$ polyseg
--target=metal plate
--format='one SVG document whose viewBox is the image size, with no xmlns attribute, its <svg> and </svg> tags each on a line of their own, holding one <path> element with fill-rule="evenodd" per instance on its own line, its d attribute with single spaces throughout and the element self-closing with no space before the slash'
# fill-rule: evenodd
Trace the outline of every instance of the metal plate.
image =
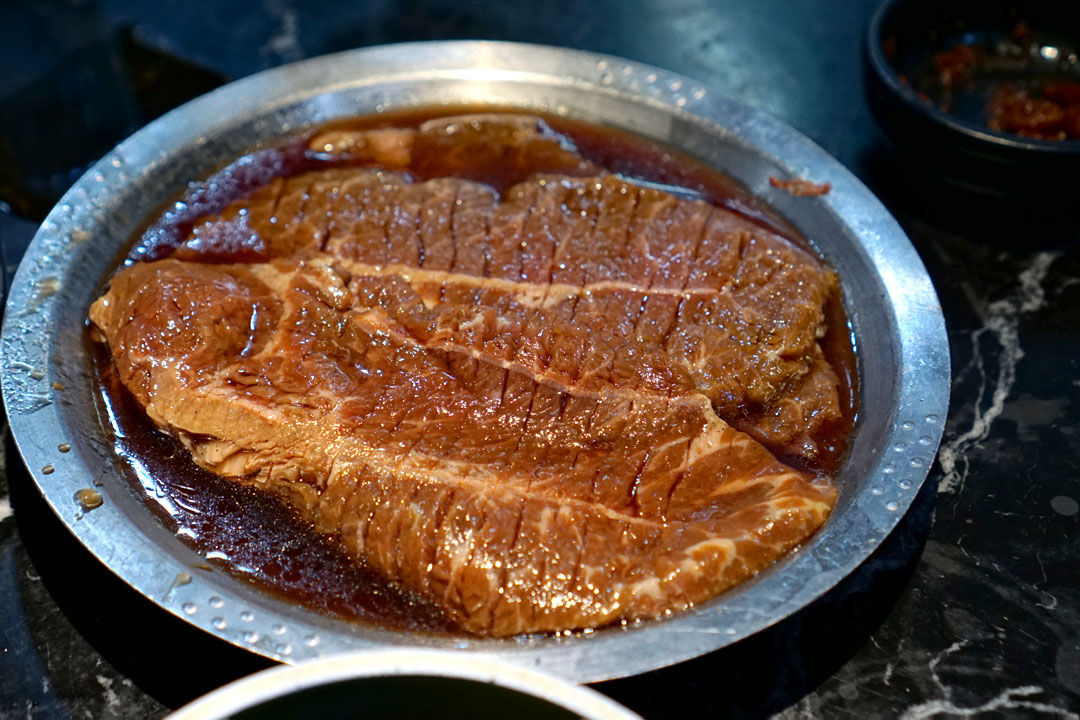
<svg viewBox="0 0 1080 720">
<path fill-rule="evenodd" d="M 371 648 L 453 648 L 543 670 L 581 683 L 629 675 L 684 660 L 730 644 L 786 617 L 825 593 L 866 558 L 896 524 L 924 481 L 940 440 L 949 394 L 949 352 L 940 306 L 924 267 L 900 227 L 869 191 L 833 158 L 797 132 L 688 78 L 617 58 L 555 48 L 493 42 L 442 42 L 390 46 L 346 52 L 271 70 L 231 84 L 177 109 L 132 136 L 85 174 L 45 219 L 20 267 L 8 303 L 0 346 L 3 395 L 18 446 L 46 500 L 84 545 L 128 584 L 171 613 L 238 646 L 287 662 Z M 424 637 L 335 620 L 268 596 L 225 572 L 197 569 L 203 559 L 158 521 L 119 473 L 109 437 L 95 414 L 94 392 L 82 338 L 87 310 L 102 277 L 142 219 L 191 179 L 200 178 L 264 140 L 336 118 L 437 103 L 515 105 L 617 126 L 679 148 L 730 174 L 792 221 L 839 272 L 858 349 L 862 409 L 848 458 L 836 479 L 840 500 L 825 526 L 805 545 L 747 583 L 682 615 L 589 633 L 501 640 Z M 768 175 L 803 177 L 833 185 L 826 196 L 800 199 L 769 187 Z M 85 513 L 72 496 L 97 480 L 105 505 Z"/>
</svg>

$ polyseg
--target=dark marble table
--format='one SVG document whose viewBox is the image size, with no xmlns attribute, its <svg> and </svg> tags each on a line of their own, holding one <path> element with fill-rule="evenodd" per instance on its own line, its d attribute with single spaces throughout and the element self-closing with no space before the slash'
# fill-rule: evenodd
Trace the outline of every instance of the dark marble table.
<svg viewBox="0 0 1080 720">
<path fill-rule="evenodd" d="M 1042 215 L 1001 202 L 979 205 L 926 186 L 932 170 L 906 168 L 880 135 L 864 99 L 860 52 L 862 30 L 875 1 L 593 0 L 557 4 L 427 0 L 312 3 L 266 0 L 259 5 L 165 0 L 91 0 L 82 2 L 12 2 L 0 6 L 0 229 L 7 253 L 88 163 L 153 116 L 222 82 L 301 57 L 383 42 L 438 38 L 490 38 L 555 44 L 617 54 L 696 77 L 779 117 L 811 137 L 865 180 L 902 220 L 941 295 L 952 347 L 954 379 L 951 410 L 940 455 L 912 509 L 872 558 L 826 597 L 781 624 L 721 652 L 643 676 L 595 686 L 646 717 L 717 715 L 728 717 L 1080 717 L 1080 246 L 1080 230 L 1056 231 Z M 270 664 L 186 626 L 142 599 L 106 571 L 73 540 L 38 495 L 9 440 L 5 440 L 6 472 L 0 475 L 0 717 L 158 717 L 212 688 Z"/>
</svg>

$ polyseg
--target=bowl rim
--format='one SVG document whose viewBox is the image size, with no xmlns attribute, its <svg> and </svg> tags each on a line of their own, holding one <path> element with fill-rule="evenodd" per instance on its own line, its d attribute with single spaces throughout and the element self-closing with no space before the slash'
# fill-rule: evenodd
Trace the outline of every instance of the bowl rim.
<svg viewBox="0 0 1080 720">
<path fill-rule="evenodd" d="M 1057 157 L 1080 156 L 1080 140 L 1066 140 L 1060 141 L 1026 138 L 1014 134 L 996 131 L 963 119 L 921 99 L 913 87 L 901 81 L 900 74 L 884 55 L 883 40 L 884 26 L 890 15 L 901 5 L 912 0 L 884 0 L 870 17 L 864 39 L 864 44 L 867 61 L 874 75 L 890 93 L 907 108 L 926 120 L 939 125 L 956 136 L 985 147 L 1007 152 L 1030 153 L 1042 157 Z"/>
<path fill-rule="evenodd" d="M 574 684 L 545 673 L 474 657 L 466 657 L 442 651 L 406 650 L 382 650 L 335 656 L 265 669 L 222 686 L 172 712 L 163 720 L 225 720 L 240 712 L 279 700 L 293 694 L 335 684 L 374 678 L 413 677 L 453 679 L 498 687 L 535 698 L 572 712 L 587 720 L 642 720 L 640 716 L 595 690 Z M 362 707 L 362 700 L 358 698 L 357 708 Z M 511 709 L 504 707 L 499 710 L 505 712 Z"/>
</svg>

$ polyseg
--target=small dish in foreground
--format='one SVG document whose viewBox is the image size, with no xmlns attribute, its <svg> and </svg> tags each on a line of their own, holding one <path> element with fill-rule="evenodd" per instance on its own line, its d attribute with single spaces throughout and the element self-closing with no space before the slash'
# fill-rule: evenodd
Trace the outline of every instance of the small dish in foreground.
<svg viewBox="0 0 1080 720">
<path fill-rule="evenodd" d="M 265 670 L 224 686 L 172 713 L 165 720 L 223 720 L 229 718 L 286 720 L 317 717 L 327 719 L 364 717 L 368 720 L 395 720 L 409 718 L 440 718 L 444 720 L 478 720 L 511 717 L 533 720 L 641 720 L 637 715 L 595 691 L 577 686 L 547 675 L 478 659 L 437 652 L 397 651 L 347 655 Z"/>
</svg>

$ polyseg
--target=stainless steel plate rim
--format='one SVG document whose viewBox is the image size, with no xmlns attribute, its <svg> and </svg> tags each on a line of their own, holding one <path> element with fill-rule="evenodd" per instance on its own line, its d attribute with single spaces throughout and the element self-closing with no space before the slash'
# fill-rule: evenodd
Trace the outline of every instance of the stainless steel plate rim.
<svg viewBox="0 0 1080 720">
<path fill-rule="evenodd" d="M 272 710 L 274 701 L 296 693 L 344 682 L 380 677 L 429 677 L 454 679 L 494 685 L 549 702 L 589 720 L 633 720 L 640 717 L 596 691 L 570 684 L 554 676 L 477 657 L 464 657 L 444 651 L 385 650 L 343 655 L 307 661 L 296 665 L 271 668 L 237 680 L 198 699 L 169 715 L 165 720 L 201 720 L 233 717 L 237 713 L 267 704 L 268 713 Z M 364 707 L 363 685 L 357 685 L 356 710 Z M 500 706 L 496 712 L 501 717 L 513 712 L 513 706 Z"/>
<path fill-rule="evenodd" d="M 411 647 L 463 650 L 585 682 L 635 674 L 709 652 L 772 625 L 820 597 L 868 557 L 900 519 L 925 479 L 941 436 L 949 393 L 948 347 L 941 310 L 924 267 L 897 222 L 854 176 L 815 144 L 778 120 L 728 99 L 704 83 L 640 63 L 578 51 L 512 43 L 455 41 L 396 45 L 350 51 L 277 68 L 230 84 L 169 113 L 132 136 L 85 173 L 44 220 L 13 281 L 0 340 L 3 397 L 18 448 L 46 500 L 81 542 L 124 581 L 167 611 L 238 646 L 288 663 L 370 648 Z M 842 494 L 831 519 L 815 537 L 758 577 L 708 603 L 668 618 L 572 635 L 503 639 L 425 637 L 327 618 L 268 595 L 220 570 L 209 571 L 199 556 L 152 516 L 117 471 L 113 450 L 96 415 L 81 334 L 87 308 L 112 260 L 143 217 L 190 181 L 259 143 L 311 124 L 396 107 L 474 102 L 519 106 L 613 124 L 688 151 L 738 179 L 800 228 L 839 272 L 858 348 L 863 407 L 848 460 L 836 478 Z M 831 183 L 832 191 L 819 198 L 794 198 L 769 186 L 769 175 L 790 175 Z M 106 497 L 103 506 L 86 512 L 74 499 L 75 491 L 92 485 Z"/>
</svg>

